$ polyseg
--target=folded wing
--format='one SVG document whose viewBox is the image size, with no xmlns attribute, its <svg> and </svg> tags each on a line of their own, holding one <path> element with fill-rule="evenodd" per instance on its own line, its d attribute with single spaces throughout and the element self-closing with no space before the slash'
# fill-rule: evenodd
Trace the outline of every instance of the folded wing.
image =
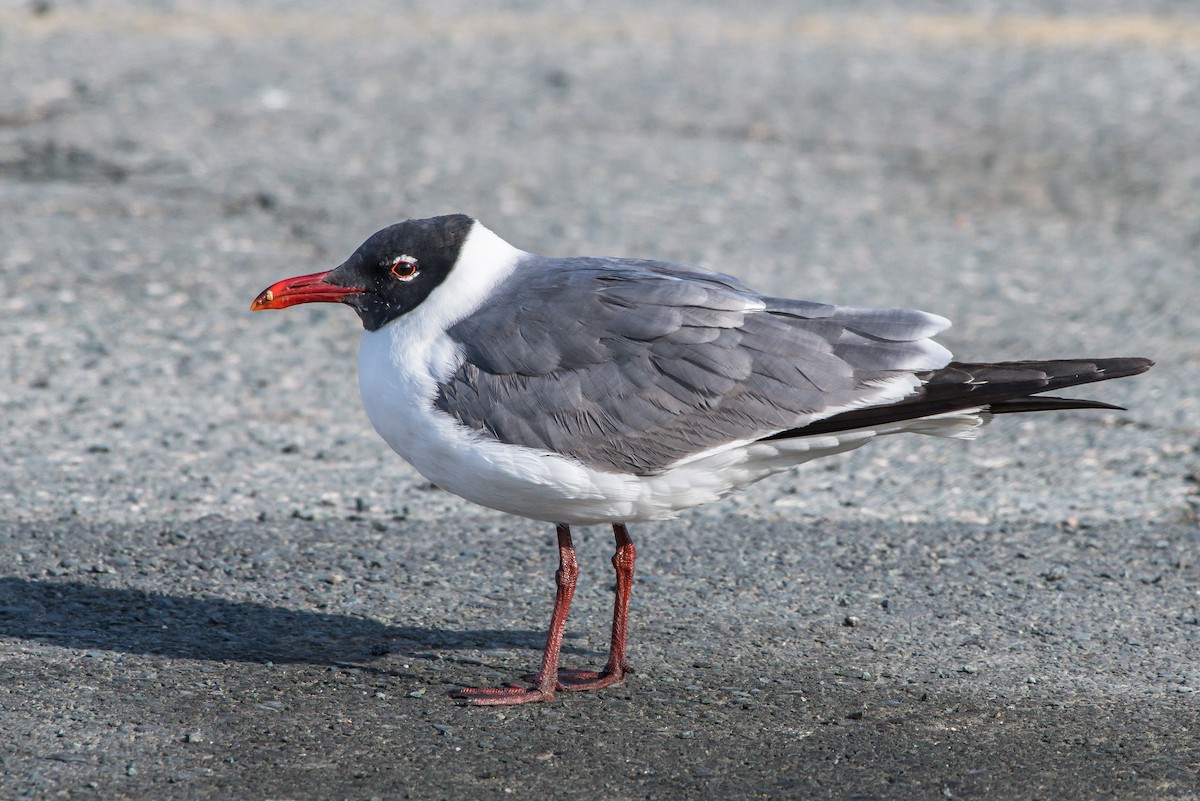
<svg viewBox="0 0 1200 801">
<path fill-rule="evenodd" d="M 730 277 L 679 265 L 634 260 L 529 258 L 499 289 L 491 304 L 453 326 L 448 334 L 460 344 L 463 361 L 441 385 L 434 405 L 465 425 L 504 442 L 569 455 L 596 469 L 647 475 L 697 454 L 794 431 L 823 419 L 869 407 L 896 403 L 919 391 L 922 378 L 948 365 L 950 353 L 928 338 L 950 324 L 941 317 L 906 309 L 859 309 L 758 296 Z"/>
</svg>

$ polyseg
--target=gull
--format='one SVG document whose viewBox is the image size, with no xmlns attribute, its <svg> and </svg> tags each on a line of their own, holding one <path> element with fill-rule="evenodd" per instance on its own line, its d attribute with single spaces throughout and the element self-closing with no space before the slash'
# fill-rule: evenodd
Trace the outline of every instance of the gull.
<svg viewBox="0 0 1200 801">
<path fill-rule="evenodd" d="M 973 439 L 994 415 L 1070 409 L 1120 409 L 1107 403 L 1041 395 L 1061 388 L 1142 373 L 1154 364 L 1144 357 L 961 363 L 932 338 L 950 324 L 941 316 L 911 309 L 849 307 L 759 294 L 729 275 L 663 261 L 599 257 L 550 258 L 519 250 L 469 216 L 458 214 L 396 223 L 373 234 L 338 268 L 275 282 L 252 302 L 253 311 L 335 301 L 355 309 L 364 327 L 358 358 L 360 393 L 368 418 L 387 444 L 433 484 L 483 506 L 556 525 L 559 560 L 553 613 L 541 665 L 531 685 L 460 689 L 456 695 L 477 706 L 549 701 L 557 690 L 593 690 L 621 683 L 632 671 L 626 659 L 626 631 L 636 552 L 626 524 L 667 519 L 810 460 L 855 449 L 880 436 L 907 433 Z M 614 532 L 616 587 L 609 657 L 600 671 L 559 670 L 559 654 L 578 573 L 570 526 L 608 523 Z"/>
</svg>

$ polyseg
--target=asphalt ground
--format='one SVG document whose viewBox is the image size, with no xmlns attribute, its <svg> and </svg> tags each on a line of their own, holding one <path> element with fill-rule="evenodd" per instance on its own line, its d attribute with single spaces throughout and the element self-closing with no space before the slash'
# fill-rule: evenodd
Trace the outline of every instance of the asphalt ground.
<svg viewBox="0 0 1200 801">
<path fill-rule="evenodd" d="M 194 799 L 591 798 L 1196 798 L 1200 793 L 1200 525 L 1200 17 L 1191 3 L 903 4 L 681 3 L 467 3 L 43 2 L 0 7 L 0 609 L 0 798 Z M 361 412 L 354 378 L 358 322 L 347 309 L 307 308 L 250 316 L 247 304 L 269 282 L 334 266 L 368 234 L 398 218 L 468 211 L 519 247 L 548 254 L 656 256 L 733 272 L 764 291 L 838 303 L 916 306 L 956 320 L 942 340 L 964 360 L 1143 355 L 1159 361 L 1149 374 L 1080 392 L 1130 410 L 997 420 L 977 443 L 899 437 L 765 482 L 724 503 L 632 530 L 640 555 L 631 619 L 633 677 L 625 686 L 529 708 L 465 709 L 447 696 L 456 686 L 507 681 L 536 667 L 552 596 L 552 528 L 476 508 L 428 485 L 379 442 Z M 610 533 L 600 528 L 577 532 L 583 571 L 563 661 L 599 665 L 607 640 Z"/>
</svg>

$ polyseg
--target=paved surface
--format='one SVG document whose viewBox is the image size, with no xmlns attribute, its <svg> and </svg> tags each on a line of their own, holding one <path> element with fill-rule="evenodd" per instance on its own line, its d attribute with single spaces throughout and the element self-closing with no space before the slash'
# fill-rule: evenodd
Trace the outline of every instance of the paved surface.
<svg viewBox="0 0 1200 801">
<path fill-rule="evenodd" d="M 1196 798 L 1200 753 L 1197 480 L 1200 458 L 1200 21 L 1191 2 L 977 4 L 950 16 L 942 3 L 833 5 L 757 4 L 751 16 L 720 3 L 511 4 L 389 3 L 160 2 L 51 1 L 0 8 L 0 780 L 0 798 L 297 799 L 580 797 L 585 798 Z M 369 233 L 400 217 L 471 211 L 512 242 L 543 253 L 660 256 L 727 270 L 766 290 L 845 303 L 913 305 L 957 320 L 945 341 L 964 358 L 1147 355 L 1160 361 L 1152 373 L 1090 391 L 1131 411 L 1001 420 L 976 444 L 900 438 L 763 483 L 728 503 L 633 531 L 642 555 L 632 617 L 634 678 L 626 687 L 530 709 L 467 710 L 445 696 L 456 685 L 505 680 L 535 667 L 551 597 L 552 529 L 472 507 L 426 485 L 373 436 L 360 410 L 353 375 L 358 323 L 346 309 L 303 309 L 250 317 L 247 303 L 270 281 L 333 266 Z M 584 570 L 566 662 L 599 663 L 607 635 L 609 535 L 598 528 L 579 536 Z"/>
</svg>

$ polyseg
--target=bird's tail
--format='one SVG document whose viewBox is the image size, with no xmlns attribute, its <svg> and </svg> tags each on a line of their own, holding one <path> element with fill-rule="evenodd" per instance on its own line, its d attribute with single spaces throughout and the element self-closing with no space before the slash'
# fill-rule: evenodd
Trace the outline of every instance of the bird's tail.
<svg viewBox="0 0 1200 801">
<path fill-rule="evenodd" d="M 978 408 L 994 414 L 1018 413 L 1072 409 L 1122 409 L 1123 407 L 1091 400 L 1039 396 L 1040 393 L 1071 386 L 1139 374 L 1148 370 L 1155 362 L 1144 358 L 1126 357 L 1087 360 L 1016 361 L 993 363 L 972 363 L 952 362 L 943 369 L 917 374 L 923 385 L 913 394 L 893 404 L 856 409 L 814 422 L 807 426 L 772 435 L 770 440 L 872 427 Z"/>
</svg>

